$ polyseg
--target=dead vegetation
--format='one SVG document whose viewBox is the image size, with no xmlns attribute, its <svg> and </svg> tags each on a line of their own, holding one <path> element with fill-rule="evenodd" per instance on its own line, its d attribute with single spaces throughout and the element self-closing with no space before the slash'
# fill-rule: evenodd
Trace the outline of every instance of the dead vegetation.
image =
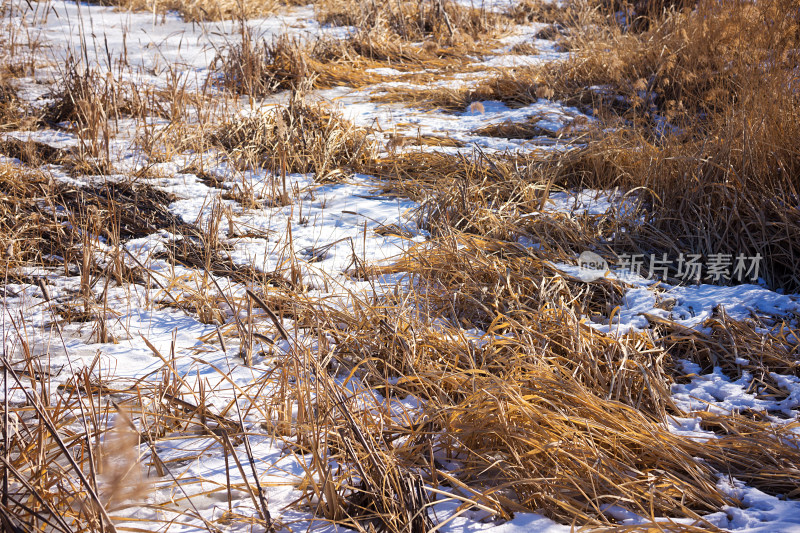
<svg viewBox="0 0 800 533">
<path fill-rule="evenodd" d="M 316 88 L 329 88 L 340 85 L 351 85 L 356 87 L 374 83 L 381 78 L 363 71 L 371 65 L 362 58 L 345 42 L 324 37 L 309 41 L 283 34 L 270 42 L 254 40 L 250 30 L 245 28 L 242 32 L 242 42 L 223 51 L 215 58 L 214 64 L 219 73 L 215 83 L 234 93 L 260 97 L 305 84 L 311 84 Z"/>
<path fill-rule="evenodd" d="M 113 531 L 131 507 L 140 506 L 166 528 L 175 523 L 215 531 L 235 524 L 280 531 L 263 490 L 251 439 L 283 438 L 286 452 L 303 458 L 295 507 L 356 531 L 422 532 L 438 526 L 431 508 L 441 495 L 458 500 L 461 511 L 499 522 L 534 511 L 576 528 L 704 531 L 716 528 L 703 515 L 742 505 L 722 485 L 733 478 L 787 500 L 799 497 L 797 423 L 775 424 L 775 418 L 796 418 L 796 408 L 759 412 L 683 411 L 671 397 L 672 384 L 692 382 L 678 362 L 684 359 L 737 380 L 747 377 L 749 390 L 759 399 L 786 400 L 790 391 L 776 376 L 798 376 L 796 317 L 731 320 L 721 308 L 697 330 L 650 315 L 651 330 L 619 336 L 599 333 L 585 319 L 612 324 L 629 287 L 611 278 L 589 282 L 569 276 L 554 266 L 590 249 L 610 258 L 625 251 L 762 254 L 767 284 L 797 291 L 799 246 L 797 97 L 791 72 L 797 49 L 797 26 L 782 0 L 726 9 L 701 1 L 696 11 L 668 9 L 673 3 L 603 4 L 610 12 L 521 2 L 512 16 L 519 21 L 546 20 L 571 26 L 564 32 L 575 55 L 560 64 L 506 72 L 472 89 L 398 90 L 377 97 L 462 111 L 473 102 L 492 99 L 518 106 L 553 97 L 592 111 L 598 130 L 579 119 L 559 132 L 542 129 L 536 121 L 483 126 L 475 134 L 513 138 L 582 134 L 579 146 L 557 153 L 449 155 L 407 147 L 465 147 L 460 141 L 432 135 L 389 135 L 386 154 L 378 158 L 372 131 L 357 127 L 333 107 L 311 99 L 310 88 L 370 84 L 381 78 L 363 71 L 374 66 L 446 63 L 501 27 L 496 15 L 442 1 L 412 3 L 318 2 L 323 21 L 358 25 L 361 31 L 344 41 L 250 40 L 219 58 L 222 86 L 257 98 L 288 88 L 288 103 L 245 113 L 220 124 L 177 89 L 164 97 L 130 88 L 92 71 L 70 66 L 44 119 L 77 132 L 82 144 L 74 151 L 4 136 L 0 152 L 23 163 L 0 163 L 0 255 L 8 285 L 1 290 L 4 299 L 33 290 L 59 336 L 73 322 L 93 325 L 92 342 L 115 343 L 108 293 L 120 287 L 156 294 L 147 305 L 171 307 L 212 328 L 189 352 L 191 370 L 178 371 L 175 340 L 164 353 L 143 336 L 157 370 L 134 383 L 111 380 L 96 359 L 55 388 L 50 346 L 30 345 L 25 324 L 14 322 L 16 345 L 3 355 L 4 399 L 0 524 L 13 531 Z M 381 193 L 417 200 L 416 222 L 430 237 L 390 265 L 356 264 L 346 275 L 372 284 L 379 275 L 407 275 L 392 293 L 348 294 L 345 306 L 309 292 L 293 255 L 269 273 L 236 263 L 228 253 L 237 238 L 264 238 L 236 228 L 228 201 L 245 211 L 290 205 L 296 200 L 285 179 L 289 173 L 314 173 L 317 181 L 335 180 L 351 170 L 376 176 Z M 168 208 L 178 198 L 148 183 L 147 170 L 127 180 L 72 186 L 48 176 L 46 165 L 67 165 L 77 177 L 87 174 L 86 161 L 111 160 L 108 145 L 119 117 L 151 118 L 160 109 L 173 122 L 162 131 L 142 129 L 152 159 L 190 154 L 193 162 L 182 169 L 221 192 L 207 220 L 187 224 Z M 625 192 L 632 206 L 600 215 L 553 212 L 547 208 L 552 192 L 588 187 Z M 268 170 L 272 180 L 266 193 L 233 187 L 204 170 L 203 157 L 213 144 L 239 169 Z M 208 485 L 177 473 L 203 453 L 225 459 L 226 481 Z M 124 248 L 126 240 L 168 234 L 149 259 L 169 266 L 157 272 Z M 187 18 L 217 18 L 256 4 L 192 3 L 180 6 Z M 251 374 L 245 381 L 203 359 L 204 351 L 238 355 Z M 667 429 L 671 417 L 693 417 L 717 439 L 686 438 Z M 0 122 L 14 130 L 22 124 L 14 94 L 0 92 Z M 50 296 L 47 275 L 77 278 L 76 292 Z M 228 509 L 210 519 L 194 505 L 205 497 Z M 175 453 L 175 441 L 203 439 L 203 452 Z M 610 23 L 609 12 L 626 13 L 622 26 Z M 402 235 L 403 229 L 381 225 L 375 232 Z M 148 478 L 170 495 L 158 500 Z M 634 514 L 640 522 L 634 528 L 620 523 Z M 583 35 L 575 20 L 594 24 Z M 418 407 L 398 410 L 398 399 Z"/>
<path fill-rule="evenodd" d="M 151 12 L 162 14 L 173 11 L 178 12 L 186 22 L 198 22 L 245 19 L 261 17 L 271 14 L 283 6 L 304 5 L 304 2 L 296 0 L 191 0 L 187 1 L 179 0 L 90 0 L 100 5 L 112 6 L 125 10 Z"/>
<path fill-rule="evenodd" d="M 789 7 L 781 0 L 761 4 L 737 3 L 735 9 L 701 1 L 695 11 L 666 11 L 640 33 L 611 25 L 573 37 L 574 55 L 566 61 L 506 72 L 472 89 L 430 89 L 394 88 L 372 97 L 379 102 L 410 102 L 415 105 L 461 111 L 475 101 L 498 100 L 513 106 L 527 105 L 544 97 L 579 105 L 616 130 L 557 162 L 553 182 L 563 187 L 620 188 L 627 190 L 641 186 L 648 198 L 650 220 L 659 240 L 672 240 L 674 248 L 701 254 L 720 253 L 764 257 L 767 267 L 763 276 L 771 286 L 794 291 L 799 285 L 795 265 L 799 252 L 795 238 L 798 221 L 795 211 L 784 206 L 798 202 L 798 152 L 790 141 L 796 134 L 799 99 L 791 89 L 798 23 L 795 18 L 775 16 Z M 510 137 L 535 133 L 535 124 L 498 125 L 495 133 Z M 656 242 L 640 241 L 642 250 L 665 251 Z"/>
<path fill-rule="evenodd" d="M 15 88 L 12 83 L 5 77 L 0 80 L 0 132 L 7 131 L 15 131 L 31 129 L 36 126 L 38 119 L 19 99 Z"/>
<path fill-rule="evenodd" d="M 341 39 L 323 35 L 316 38 L 303 38 L 282 34 L 269 40 L 255 38 L 250 29 L 242 26 L 241 41 L 227 46 L 220 50 L 212 64 L 216 75 L 208 79 L 210 83 L 234 93 L 262 97 L 306 83 L 317 89 L 327 89 L 340 86 L 360 88 L 388 80 L 387 76 L 378 73 L 373 69 L 390 68 L 408 72 L 406 79 L 423 78 L 419 71 L 423 68 L 450 71 L 469 63 L 469 53 L 484 53 L 488 48 L 475 45 L 470 48 L 439 43 L 429 40 L 420 43 L 405 40 L 382 26 L 370 29 L 360 29 Z"/>
<path fill-rule="evenodd" d="M 370 157 L 373 147 L 365 129 L 358 127 L 342 116 L 338 110 L 330 108 L 321 102 L 312 102 L 307 99 L 306 90 L 301 88 L 293 92 L 287 105 L 282 105 L 266 110 L 257 110 L 248 116 L 244 116 L 222 126 L 214 135 L 214 140 L 225 149 L 229 157 L 238 163 L 258 168 L 267 168 L 283 180 L 281 194 L 286 194 L 285 179 L 287 173 L 306 173 L 313 172 L 318 180 L 325 180 L 344 169 L 361 167 Z"/>
<path fill-rule="evenodd" d="M 384 28 L 402 40 L 412 42 L 419 42 L 431 40 L 435 42 L 469 48 L 475 42 L 494 36 L 503 31 L 506 21 L 500 16 L 485 8 L 467 7 L 455 2 L 444 0 L 425 0 L 417 2 L 406 1 L 377 3 L 364 0 L 347 0 L 342 2 L 325 0 L 315 4 L 319 20 L 323 23 L 347 26 L 353 26 L 363 29 Z"/>
</svg>

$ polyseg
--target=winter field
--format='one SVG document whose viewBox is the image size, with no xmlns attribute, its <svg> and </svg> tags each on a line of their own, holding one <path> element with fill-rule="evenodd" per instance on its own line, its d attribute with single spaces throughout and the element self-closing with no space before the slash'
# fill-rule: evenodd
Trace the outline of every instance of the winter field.
<svg viewBox="0 0 800 533">
<path fill-rule="evenodd" d="M 800 10 L 794 0 L 318 0 L 309 6 L 302 0 L 4 0 L 0 6 L 0 317 L 1 530 L 12 532 L 472 532 L 667 531 L 800 532 Z"/>
</svg>

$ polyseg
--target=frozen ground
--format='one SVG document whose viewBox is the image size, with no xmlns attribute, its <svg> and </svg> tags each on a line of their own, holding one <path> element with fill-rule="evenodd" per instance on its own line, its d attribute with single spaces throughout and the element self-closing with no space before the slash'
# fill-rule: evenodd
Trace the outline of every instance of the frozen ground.
<svg viewBox="0 0 800 533">
<path fill-rule="evenodd" d="M 366 281 L 351 274 L 360 265 L 384 265 L 427 237 L 410 215 L 417 205 L 409 200 L 376 196 L 370 176 L 356 175 L 342 183 L 318 185 L 309 175 L 289 175 L 290 189 L 297 192 L 291 205 L 246 209 L 183 168 L 180 161 L 161 164 L 152 184 L 177 196 L 168 209 L 187 223 L 207 226 L 217 208 L 227 210 L 217 235 L 230 246 L 230 258 L 235 265 L 249 265 L 266 272 L 284 269 L 291 263 L 308 286 L 310 295 L 346 309 L 355 299 L 394 290 L 409 282 L 402 274 Z M 270 368 L 270 357 L 281 357 L 291 351 L 291 345 L 282 340 L 252 367 L 243 365 L 234 345 L 224 352 L 215 339 L 216 325 L 204 324 L 179 309 L 153 307 L 152 302 L 164 300 L 167 286 L 172 297 L 191 296 L 206 281 L 195 268 L 175 268 L 160 256 L 171 236 L 163 231 L 125 243 L 129 267 L 139 263 L 150 269 L 159 285 L 114 288 L 105 294 L 113 312 L 108 321 L 115 345 L 91 342 L 92 324 L 72 324 L 58 334 L 39 285 L 7 284 L 4 291 L 3 340 L 10 351 L 20 347 L 15 338 L 22 330 L 37 353 L 50 353 L 50 368 L 75 368 L 87 365 L 99 354 L 101 371 L 124 384 L 147 378 L 164 363 L 154 352 L 174 353 L 177 372 L 196 385 L 201 378 L 220 384 L 214 405 L 225 406 L 235 387 L 245 387 Z M 50 12 L 27 15 L 45 50 L 37 77 L 20 81 L 31 89 L 26 97 L 33 101 L 44 93 L 39 82 L 53 76 L 68 55 L 84 56 L 106 69 L 108 56 L 127 65 L 121 75 L 138 83 L 166 86 L 169 74 L 177 70 L 190 87 L 202 87 L 217 47 L 238 38 L 235 23 L 186 24 L 175 15 L 132 14 L 94 5 L 57 1 Z M 472 131 L 490 124 L 541 117 L 538 125 L 556 134 L 581 112 L 545 99 L 515 110 L 497 102 L 483 102 L 483 111 L 427 112 L 401 105 L 374 104 L 368 97 L 381 86 L 361 90 L 339 89 L 320 92 L 319 96 L 337 104 L 356 123 L 406 135 L 439 135 L 465 142 L 464 148 L 424 148 L 469 153 L 477 145 L 487 153 L 506 150 L 558 150 L 560 142 L 547 138 L 531 141 L 476 136 Z M 605 275 L 626 287 L 623 303 L 612 317 L 587 317 L 587 322 L 601 332 L 617 335 L 650 329 L 653 316 L 696 329 L 721 306 L 732 318 L 781 317 L 794 321 L 800 314 L 800 296 L 774 293 L 757 283 L 728 287 L 713 285 L 673 286 L 642 278 L 618 280 L 612 272 Z M 674 400 L 687 411 L 708 409 L 726 412 L 747 409 L 785 413 L 781 424 L 796 424 L 800 395 L 800 380 L 793 376 L 775 376 L 791 394 L 780 400 L 759 399 L 746 390 L 747 379 L 733 380 L 717 369 L 706 374 L 686 363 L 690 381 L 673 387 Z M 272 514 L 290 530 L 334 531 L 338 528 L 294 506 L 309 458 L 289 453 L 284 443 L 258 436 L 250 441 Z M 204 519 L 217 520 L 226 509 L 221 491 L 228 474 L 234 483 L 244 482 L 236 468 L 226 473 L 226 460 L 210 451 L 214 440 L 186 434 L 159 445 L 161 460 L 183 459 L 175 469 Z M 744 532 L 800 531 L 800 502 L 769 496 L 734 479 L 720 478 L 718 484 L 742 503 L 703 518 L 717 527 Z M 564 532 L 572 530 L 539 515 L 520 513 L 506 523 L 494 523 L 483 511 L 463 509 L 464 494 L 441 495 L 432 510 L 443 531 L 458 533 L 484 531 L 493 533 Z M 573 216 L 601 216 L 624 201 L 614 192 L 593 191 L 555 191 L 545 209 Z M 291 9 L 282 15 L 248 22 L 262 34 L 340 32 L 346 29 L 320 28 L 309 7 Z M 124 526 L 172 531 L 198 531 L 201 523 L 180 518 L 166 530 L 164 512 L 147 508 L 125 510 L 131 521 Z M 47 280 L 50 299 L 68 299 L 80 285 L 80 279 L 52 270 L 33 273 Z M 482 63 L 487 69 L 560 58 L 548 44 L 537 42 L 541 56 L 508 56 L 502 50 Z M 132 132 L 122 130 L 112 143 L 121 168 L 136 169 L 143 159 L 135 151 Z M 220 162 L 215 171 L 222 185 L 245 184 L 253 188 L 267 187 L 268 175 L 237 172 Z M 10 132 L 9 137 L 31 138 L 59 147 L 77 145 L 77 137 L 64 131 Z M 689 439 L 715 438 L 692 419 L 676 420 L 671 429 Z M 373 398 L 378 407 L 413 418 L 415 399 L 410 397 L 402 401 Z M 221 275 L 214 278 L 233 301 L 244 294 L 244 288 Z M 151 504 L 177 497 L 171 481 L 151 495 Z M 250 499 L 239 493 L 233 511 L 249 516 L 256 512 Z M 286 322 L 293 343 L 314 344 L 315 339 Z M 620 523 L 635 526 L 643 517 L 619 516 Z M 576 275 L 576 265 L 559 265 L 567 275 Z M 470 84 L 470 80 L 453 78 L 445 84 Z M 55 179 L 73 180 L 54 167 Z M 532 32 L 521 31 L 516 37 L 527 40 Z M 25 325 L 10 327 L 22 315 Z M 53 379 L 63 381 L 70 373 L 66 371 Z M 376 231 L 390 226 L 403 231 Z M 671 298 L 669 310 L 659 303 Z"/>
</svg>

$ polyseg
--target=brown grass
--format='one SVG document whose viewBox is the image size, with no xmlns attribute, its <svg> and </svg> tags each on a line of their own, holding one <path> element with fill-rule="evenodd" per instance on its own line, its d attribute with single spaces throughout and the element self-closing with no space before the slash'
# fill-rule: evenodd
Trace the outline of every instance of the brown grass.
<svg viewBox="0 0 800 533">
<path fill-rule="evenodd" d="M 222 126 L 214 136 L 215 141 L 227 151 L 229 157 L 243 164 L 269 169 L 285 180 L 286 173 L 303 173 L 314 172 L 320 181 L 346 168 L 357 167 L 365 162 L 371 154 L 372 146 L 365 129 L 357 127 L 338 112 L 320 102 L 314 103 L 306 100 L 302 89 L 293 92 L 288 104 L 265 111 L 257 111 L 254 115 L 241 118 Z"/>
<path fill-rule="evenodd" d="M 7 131 L 33 129 L 39 120 L 33 114 L 19 99 L 12 82 L 5 78 L 0 81 L 0 131 Z"/>
<path fill-rule="evenodd" d="M 614 301 L 600 286 L 567 279 L 510 243 L 466 237 L 434 240 L 412 251 L 388 271 L 409 272 L 415 277 L 414 310 L 387 302 L 379 306 L 362 302 L 346 313 L 315 306 L 305 308 L 304 315 L 336 339 L 335 358 L 361 380 L 388 397 L 412 394 L 425 400 L 423 416 L 406 424 L 387 423 L 377 436 L 381 408 L 371 404 L 360 409 L 341 399 L 334 384 L 326 385 L 314 404 L 326 417 L 324 422 L 300 416 L 295 430 L 309 439 L 302 445 L 308 454 L 324 441 L 328 455 L 353 467 L 343 473 L 343 487 L 352 487 L 349 476 L 368 476 L 342 508 L 328 515 L 344 521 L 379 522 L 398 532 L 410 523 L 389 506 L 395 481 L 381 489 L 371 484 L 374 474 L 402 480 L 404 471 L 420 472 L 433 487 L 465 487 L 469 503 L 503 518 L 517 511 L 534 510 L 575 526 L 614 524 L 604 507 L 611 504 L 645 517 L 662 516 L 689 518 L 706 527 L 699 515 L 734 503 L 715 486 L 718 472 L 749 480 L 763 488 L 774 482 L 774 492 L 791 491 L 796 438 L 785 432 L 769 430 L 767 424 L 734 415 L 705 416 L 708 422 L 728 429 L 721 440 L 703 444 L 670 434 L 661 424 L 669 413 L 677 414 L 669 399 L 670 353 L 643 334 L 614 339 L 594 332 L 579 323 L 587 291 L 594 290 L 597 303 Z M 487 330 L 487 341 L 478 347 L 453 328 L 429 327 L 432 316 L 466 328 L 476 325 Z M 302 413 L 314 410 L 300 390 L 287 392 Z M 298 365 L 311 363 L 312 354 L 299 355 L 305 363 L 286 361 L 286 372 L 294 376 Z M 758 430 L 764 431 L 764 450 L 754 447 Z M 437 462 L 446 458 L 459 464 L 446 470 Z M 342 505 L 340 498 L 329 494 L 326 503 Z M 286 400 L 281 395 L 273 400 L 279 405 Z M 611 284 L 605 291 L 619 290 Z"/>
<path fill-rule="evenodd" d="M 273 13 L 283 6 L 306 5 L 302 0 L 158 0 L 154 1 L 146 0 L 90 0 L 100 5 L 117 7 L 123 10 L 154 12 L 161 14 L 176 10 L 188 22 L 196 22 L 246 19 L 266 16 Z"/>
<path fill-rule="evenodd" d="M 244 29 L 241 44 L 231 46 L 221 52 L 215 60 L 214 66 L 219 72 L 219 85 L 238 94 L 246 94 L 256 97 L 268 95 L 281 90 L 286 90 L 304 83 L 312 83 L 315 88 L 329 88 L 339 85 L 364 85 L 376 82 L 379 78 L 362 71 L 368 66 L 343 42 L 323 37 L 313 41 L 307 41 L 282 34 L 271 42 L 254 40 L 249 30 Z"/>
<path fill-rule="evenodd" d="M 310 82 L 314 88 L 325 89 L 340 86 L 362 87 L 385 81 L 391 78 L 372 72 L 368 69 L 387 67 L 409 72 L 405 78 L 412 77 L 422 68 L 446 71 L 465 67 L 471 60 L 468 54 L 483 53 L 489 49 L 482 45 L 475 45 L 468 48 L 427 40 L 421 47 L 405 40 L 383 26 L 369 29 L 361 29 L 342 39 L 323 36 L 311 40 L 282 34 L 269 41 L 255 39 L 249 29 L 242 28 L 242 42 L 225 46 L 215 58 L 212 67 L 216 72 L 209 82 L 238 94 L 261 97 Z M 417 74 L 421 80 L 426 76 Z"/>
<path fill-rule="evenodd" d="M 338 525 L 360 531 L 418 532 L 436 527 L 430 504 L 441 490 L 462 503 L 459 511 L 481 511 L 496 521 L 535 511 L 580 529 L 705 531 L 713 528 L 701 516 L 739 503 L 717 486 L 720 478 L 736 478 L 770 494 L 798 498 L 798 437 L 792 426 L 772 423 L 782 412 L 683 412 L 672 402 L 670 385 L 691 380 L 674 362 L 683 358 L 747 383 L 755 397 L 779 401 L 790 394 L 773 374 L 798 376 L 795 317 L 731 320 L 720 307 L 701 332 L 650 315 L 651 331 L 617 336 L 600 334 L 584 322 L 611 320 L 629 287 L 609 278 L 588 282 L 563 274 L 552 262 L 572 262 L 579 252 L 592 249 L 611 259 L 620 251 L 763 254 L 767 282 L 790 291 L 800 287 L 798 275 L 798 104 L 791 71 L 799 33 L 782 0 L 724 10 L 702 2 L 696 12 L 663 10 L 665 3 L 572 6 L 574 17 L 525 1 L 516 16 L 591 23 L 584 33 L 568 28 L 575 56 L 561 64 L 506 72 L 474 89 L 394 94 L 454 110 L 491 98 L 519 106 L 549 96 L 580 105 L 613 131 L 588 131 L 578 145 L 557 154 L 452 155 L 397 149 L 407 145 L 458 146 L 435 136 L 390 136 L 389 155 L 377 159 L 370 135 L 306 93 L 311 86 L 368 83 L 362 69 L 378 65 L 460 64 L 452 46 L 496 32 L 491 15 L 465 11 L 449 2 L 320 4 L 320 14 L 366 27 L 347 42 L 279 40 L 243 48 L 226 60 L 232 92 L 263 96 L 283 87 L 293 91 L 288 103 L 219 124 L 198 109 L 190 123 L 178 89 L 162 101 L 173 130 L 143 132 L 151 149 L 205 127 L 215 130 L 163 148 L 164 156 L 196 150 L 187 169 L 216 189 L 226 185 L 204 170 L 204 150 L 213 142 L 240 168 L 267 168 L 274 176 L 268 198 L 235 187 L 220 194 L 243 209 L 289 204 L 286 173 L 313 172 L 323 181 L 353 170 L 375 175 L 383 192 L 419 201 L 416 222 L 431 235 L 390 265 L 355 264 L 346 276 L 371 283 L 381 273 L 410 277 L 392 293 L 348 294 L 344 306 L 306 291 L 293 257 L 272 273 L 234 264 L 219 230 L 228 218 L 230 239 L 239 237 L 229 208 L 217 200 L 203 226 L 183 223 L 167 208 L 176 198 L 146 183 L 147 170 L 126 182 L 80 187 L 61 185 L 36 166 L 67 165 L 84 150 L 101 156 L 118 115 L 151 116 L 157 107 L 144 97 L 140 108 L 121 85 L 89 71 L 68 68 L 49 120 L 70 121 L 85 145 L 77 154 L 32 141 L 2 140 L 0 150 L 24 163 L 0 165 L 0 257 L 6 277 L 36 291 L 57 335 L 69 321 L 90 322 L 97 342 L 116 342 L 105 322 L 113 310 L 96 295 L 98 286 L 153 289 L 153 303 L 175 308 L 217 328 L 188 354 L 162 354 L 146 337 L 143 341 L 163 366 L 137 383 L 116 384 L 95 362 L 54 387 L 45 347 L 30 346 L 15 315 L 15 352 L 3 355 L 4 382 L 17 392 L 3 401 L 3 473 L 7 488 L 0 499 L 0 523 L 27 531 L 115 531 L 116 513 L 144 503 L 152 488 L 140 483 L 145 468 L 173 498 L 146 507 L 170 517 L 158 525 L 189 524 L 209 530 L 248 524 L 270 532 L 285 527 L 271 516 L 249 439 L 283 438 L 286 452 L 303 458 L 297 506 Z M 224 457 L 243 482 L 222 481 L 198 494 L 228 504 L 228 512 L 213 523 L 201 520 L 178 465 L 199 458 L 194 451 L 179 456 L 174 440 L 204 438 L 205 453 Z M 585 187 L 634 191 L 632 212 L 589 216 L 547 211 L 552 191 Z M 166 230 L 175 236 L 155 258 L 191 272 L 159 277 L 136 259 L 128 266 L 124 241 Z M 247 385 L 201 359 L 212 344 L 258 370 Z M 677 436 L 665 426 L 670 416 L 694 416 L 719 438 L 704 441 Z M 477 134 L 524 138 L 541 134 L 535 120 L 485 127 Z M 80 278 L 80 289 L 50 298 L 46 279 L 29 267 Z M 176 359 L 191 356 L 215 384 L 176 371 Z M 608 506 L 637 514 L 646 523 L 623 529 Z M 413 399 L 420 400 L 419 410 L 400 415 L 385 399 Z M 242 496 L 253 504 L 250 517 L 233 511 L 231 502 Z M 632 14 L 622 27 L 609 24 L 611 9 Z M 176 455 L 162 461 L 159 447 L 168 440 Z M 376 233 L 406 235 L 401 228 L 381 225 Z M 7 285 L 1 295 L 13 297 L 17 288 Z M 228 281 L 247 289 L 232 294 Z M 521 246 L 520 236 L 540 246 Z M 408 41 L 433 43 L 416 49 Z"/>
<path fill-rule="evenodd" d="M 436 0 L 388 2 L 371 2 L 367 0 L 347 0 L 342 2 L 325 0 L 316 4 L 317 14 L 320 21 L 324 23 L 357 27 L 368 31 L 374 28 L 385 28 L 404 41 L 418 42 L 431 40 L 438 43 L 468 47 L 476 42 L 495 36 L 503 31 L 507 23 L 501 16 L 487 10 L 463 6 L 454 2 Z"/>
<path fill-rule="evenodd" d="M 490 99 L 503 101 L 511 105 L 526 105 L 546 95 L 588 108 L 618 131 L 588 143 L 586 148 L 554 160 L 552 181 L 559 186 L 633 189 L 641 186 L 649 203 L 648 216 L 658 241 L 672 241 L 671 252 L 761 255 L 765 262 L 764 278 L 772 286 L 795 291 L 800 285 L 795 266 L 800 253 L 793 235 L 797 232 L 798 214 L 785 206 L 798 203 L 798 152 L 791 140 L 797 136 L 799 102 L 793 87 L 792 61 L 797 45 L 798 20 L 776 15 L 789 5 L 779 0 L 756 5 L 742 3 L 722 11 L 710 3 L 701 3 L 695 12 L 670 12 L 641 34 L 612 27 L 576 40 L 577 53 L 565 62 L 507 72 L 475 88 L 423 90 L 396 89 L 374 97 L 380 101 L 408 101 L 428 107 L 462 110 L 471 102 Z M 644 234 L 636 245 L 641 252 L 668 251 Z M 525 125 L 515 125 L 500 133 L 514 135 Z"/>
</svg>

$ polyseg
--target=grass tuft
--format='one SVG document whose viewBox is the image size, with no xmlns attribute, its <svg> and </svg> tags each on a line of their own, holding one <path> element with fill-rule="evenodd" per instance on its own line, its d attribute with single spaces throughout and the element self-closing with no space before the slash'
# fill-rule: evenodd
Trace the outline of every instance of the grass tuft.
<svg viewBox="0 0 800 533">
<path fill-rule="evenodd" d="M 214 135 L 215 140 L 231 158 L 239 163 L 259 168 L 265 168 L 284 178 L 287 173 L 314 173 L 319 181 L 329 178 L 347 168 L 356 168 L 364 164 L 369 158 L 373 148 L 365 129 L 356 126 L 337 111 L 319 102 L 314 103 L 307 100 L 302 89 L 293 92 L 288 104 L 257 112 L 223 125 Z"/>
</svg>

